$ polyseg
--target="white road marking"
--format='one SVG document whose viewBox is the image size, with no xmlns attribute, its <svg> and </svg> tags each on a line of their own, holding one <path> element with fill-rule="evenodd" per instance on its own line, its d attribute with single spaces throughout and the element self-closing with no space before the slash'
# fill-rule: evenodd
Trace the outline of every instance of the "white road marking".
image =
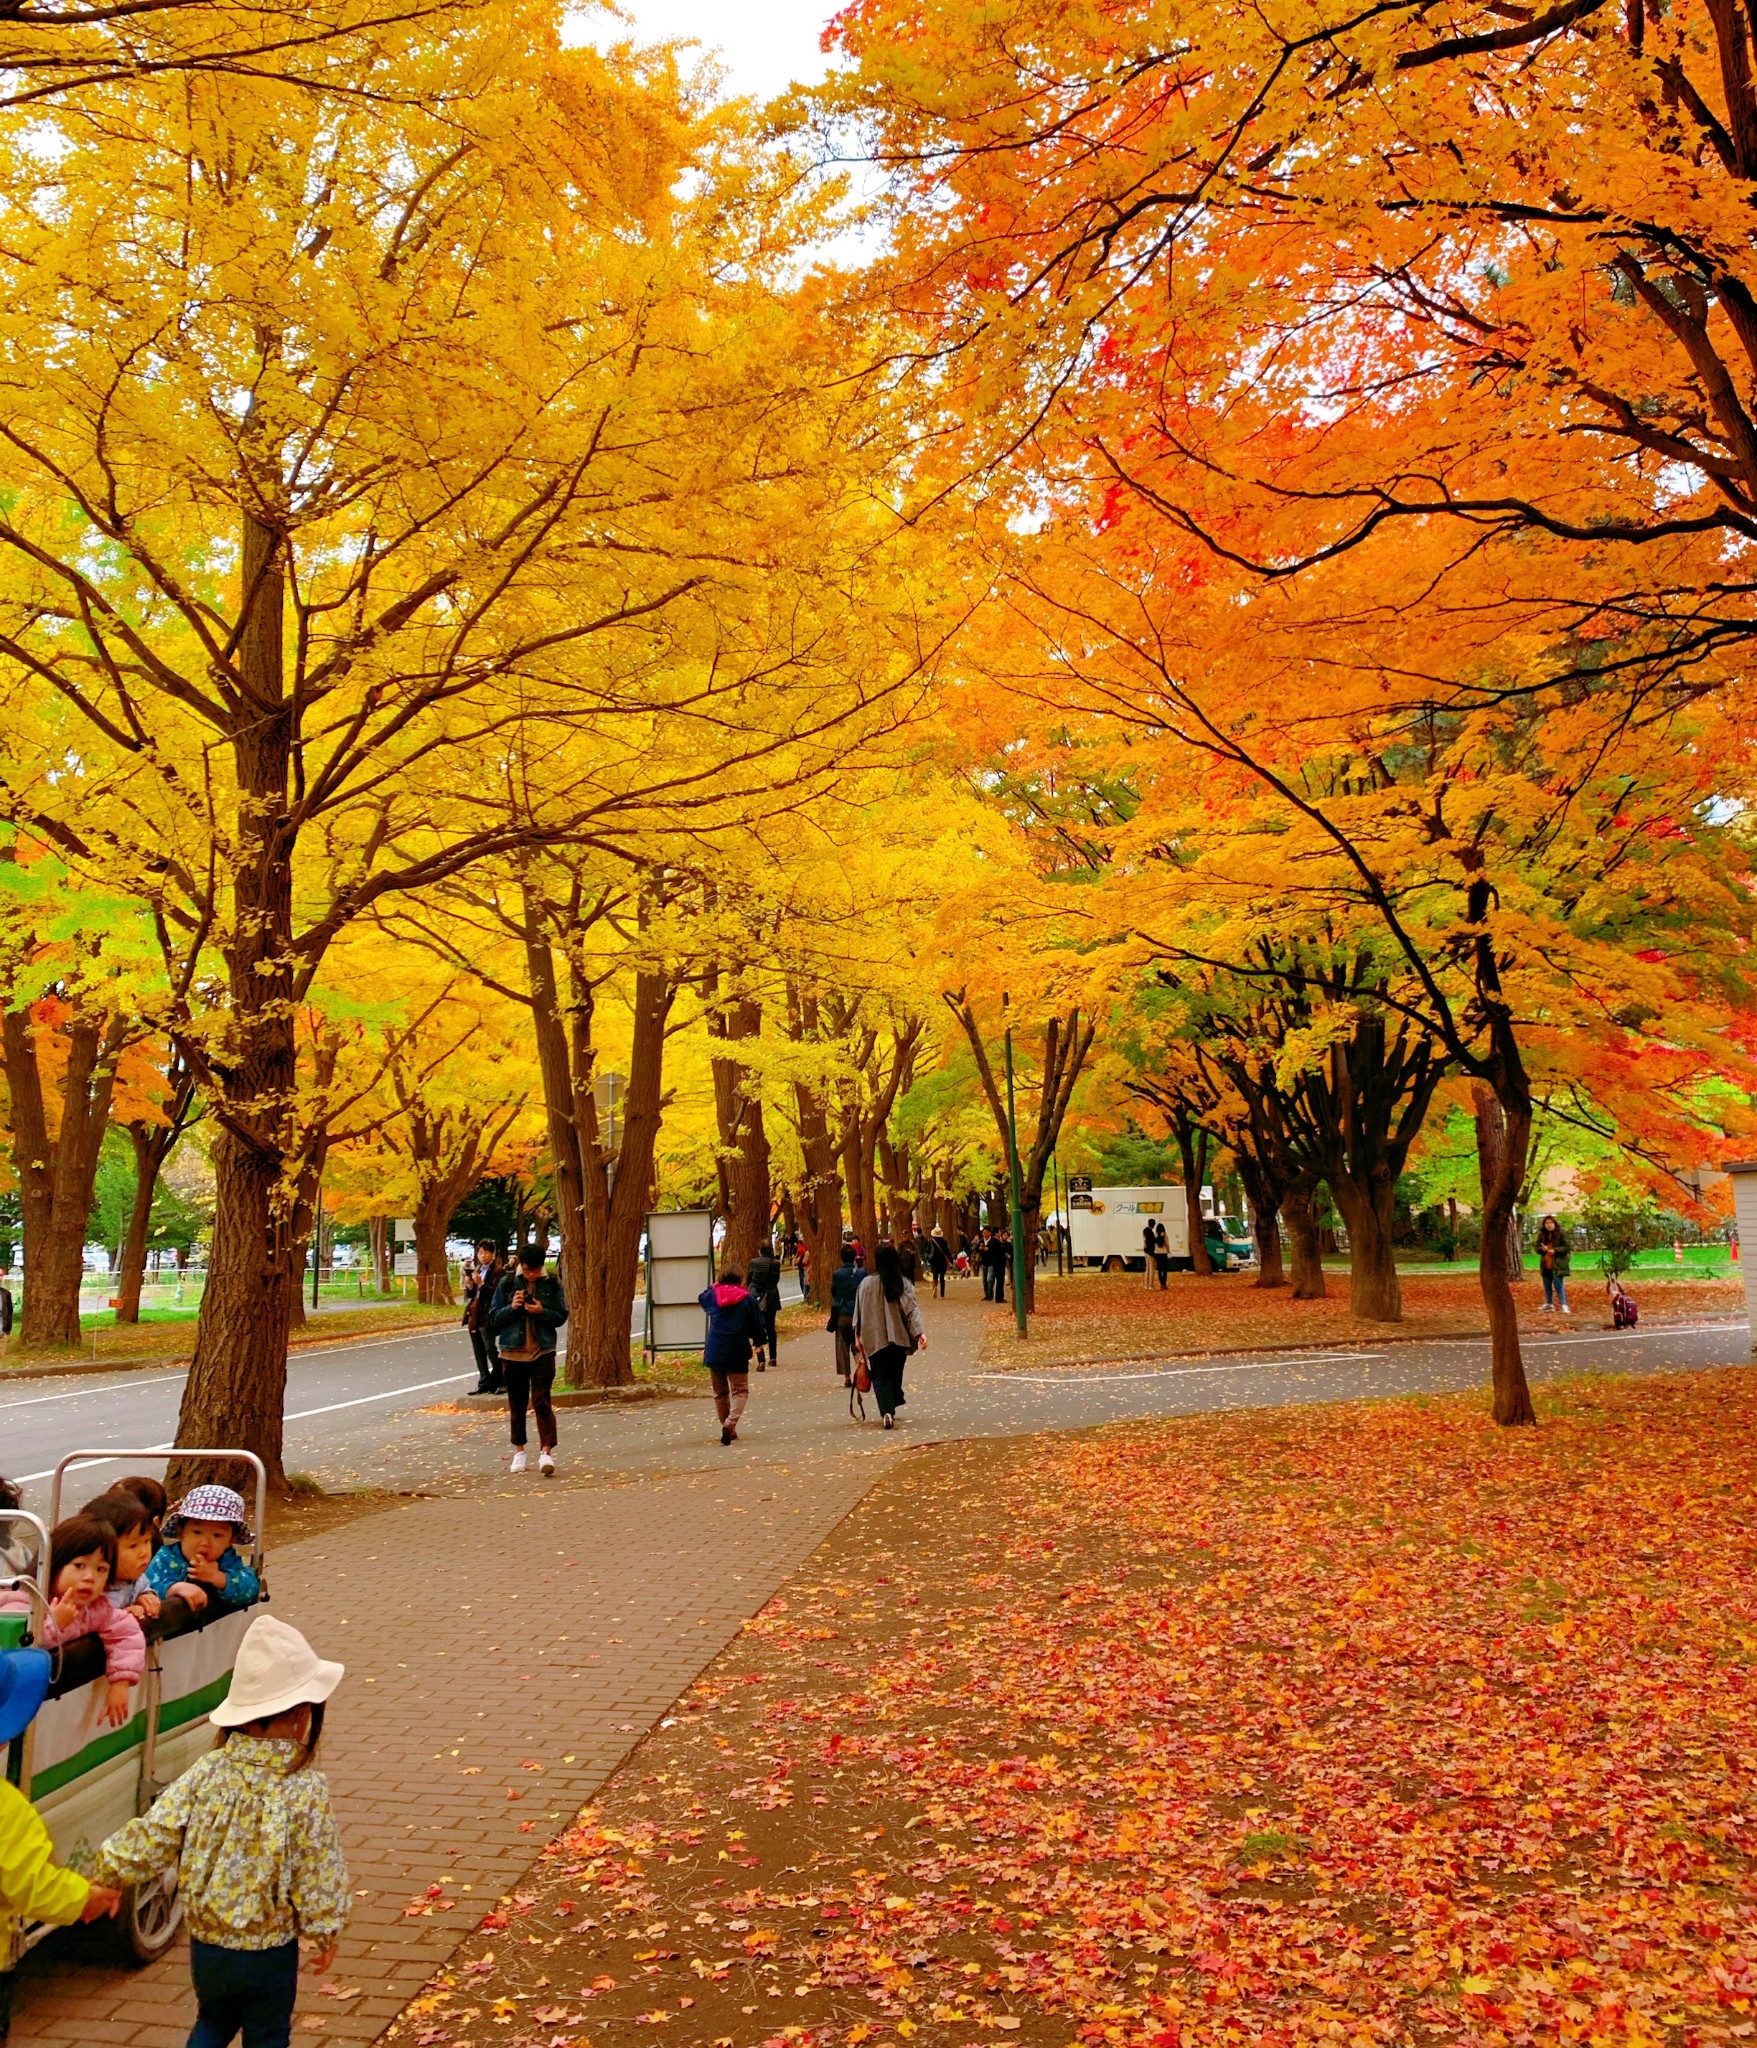
<svg viewBox="0 0 1757 2048">
<path fill-rule="evenodd" d="M 463 1379 L 475 1379 L 477 1375 L 473 1366 L 468 1371 L 402 1387 L 285 1415 L 283 1421 L 290 1423 L 408 1394 L 454 1384 Z"/>
<path fill-rule="evenodd" d="M 0 1416 L 24 1407 L 77 1398 L 81 1395 L 99 1394 L 115 1390 L 109 1387 L 99 1388 L 86 1387 L 50 1395 L 0 1403 Z M 160 1375 L 150 1379 L 134 1379 L 131 1375 L 128 1384 L 141 1387 L 173 1383 L 185 1377 L 183 1372 Z"/>
<path fill-rule="evenodd" d="M 1181 1365 L 1170 1361 L 1149 1369 L 1130 1372 L 1102 1372 L 1071 1365 L 1033 1374 L 1005 1368 L 976 1373 L 974 1378 L 1044 1384 L 1110 1382 L 1166 1376 L 1175 1372 L 1244 1370 L 1353 1361 L 1383 1361 L 1392 1354 L 1384 1352 L 1329 1350 L 1317 1353 L 1267 1361 L 1242 1360 L 1232 1365 Z M 1603 1344 L 1647 1337 L 1734 1330 L 1744 1326 L 1743 1316 L 1682 1324 L 1652 1324 L 1645 1330 L 1581 1332 L 1547 1338 L 1522 1334 L 1523 1351 L 1583 1344 Z M 1400 1341 L 1398 1350 L 1422 1347 L 1489 1349 L 1492 1339 L 1486 1337 L 1414 1338 Z"/>
<path fill-rule="evenodd" d="M 473 1366 L 470 1371 L 400 1387 L 308 1410 L 286 1414 L 282 1421 L 290 1423 L 377 1402 L 395 1399 L 407 1394 L 455 1384 L 462 1379 L 473 1379 L 475 1375 Z M 18 1483 L 25 1483 L 53 1476 L 54 1467 L 43 1471 L 21 1475 Z M 154 1455 L 172 1452 L 175 1448 L 172 1442 L 146 1447 L 145 1454 Z"/>
<path fill-rule="evenodd" d="M 1637 1344 L 1644 1339 L 1716 1331 L 1727 1331 L 1743 1327 L 1746 1318 L 1735 1318 L 1679 1324 L 1657 1323 L 1631 1331 L 1606 1328 L 1595 1332 L 1585 1331 L 1547 1338 L 1521 1333 L 1522 1351 L 1588 1343 L 1627 1343 L 1632 1338 Z M 1412 1339 L 1410 1343 L 1430 1342 L 1436 1346 L 1488 1348 L 1492 1340 L 1485 1336 L 1478 1338 L 1438 1338 L 1430 1340 Z"/>
</svg>

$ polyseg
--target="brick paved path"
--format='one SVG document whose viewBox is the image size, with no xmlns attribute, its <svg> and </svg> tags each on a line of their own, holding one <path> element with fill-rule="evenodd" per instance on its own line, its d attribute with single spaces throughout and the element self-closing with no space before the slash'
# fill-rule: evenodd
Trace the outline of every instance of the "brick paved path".
<svg viewBox="0 0 1757 2048">
<path fill-rule="evenodd" d="M 531 1474 L 458 1498 L 412 1503 L 270 1555 L 274 1610 L 349 1664 L 323 1744 L 357 1894 L 352 1923 L 326 1985 L 303 1982 L 298 2038 L 371 2042 L 703 1668 L 858 1501 L 906 1438 L 849 1428 L 815 1332 L 783 1351 L 783 1371 L 757 1380 L 748 1443 L 726 1453 L 707 1471 L 577 1473 L 545 1483 Z M 181 2048 L 194 2017 L 183 1944 L 153 1968 L 129 1973 L 83 1959 L 59 1936 L 27 1958 L 14 2023 L 13 2048 L 89 2048 L 96 2043 Z M 955 1309 L 936 1318 L 941 1360 L 974 1356 L 976 1316 Z M 664 1423 L 700 1434 L 713 1413 L 705 1403 L 676 1404 Z M 764 1451 L 764 1416 L 774 1418 L 773 1449 Z"/>
</svg>

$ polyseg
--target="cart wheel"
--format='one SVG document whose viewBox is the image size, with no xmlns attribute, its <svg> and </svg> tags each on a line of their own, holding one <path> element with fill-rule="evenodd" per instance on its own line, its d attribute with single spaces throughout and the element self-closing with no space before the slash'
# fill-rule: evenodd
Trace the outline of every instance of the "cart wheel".
<svg viewBox="0 0 1757 2048">
<path fill-rule="evenodd" d="M 177 1882 L 177 1873 L 173 1866 L 148 1883 L 124 1888 L 118 1916 L 113 1924 L 115 1943 L 124 1961 L 138 1966 L 157 1960 L 174 1944 L 182 1928 L 183 1908 Z"/>
</svg>

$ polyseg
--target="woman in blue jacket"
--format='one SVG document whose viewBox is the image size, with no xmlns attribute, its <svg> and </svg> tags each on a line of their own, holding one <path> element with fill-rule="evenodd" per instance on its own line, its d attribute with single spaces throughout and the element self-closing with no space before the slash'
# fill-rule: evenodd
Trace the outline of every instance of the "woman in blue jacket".
<svg viewBox="0 0 1757 2048">
<path fill-rule="evenodd" d="M 704 1290 L 698 1297 L 708 1319 L 703 1361 L 710 1370 L 723 1447 L 737 1441 L 737 1425 L 748 1399 L 750 1361 L 753 1348 L 763 1346 L 767 1334 L 760 1305 L 743 1284 L 743 1276 L 737 1269 L 727 1268 L 716 1285 Z"/>
</svg>

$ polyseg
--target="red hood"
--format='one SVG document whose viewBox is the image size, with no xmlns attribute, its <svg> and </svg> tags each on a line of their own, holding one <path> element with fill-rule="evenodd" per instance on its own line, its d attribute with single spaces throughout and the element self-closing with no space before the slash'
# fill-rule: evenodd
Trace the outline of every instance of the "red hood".
<svg viewBox="0 0 1757 2048">
<path fill-rule="evenodd" d="M 748 1298 L 748 1291 L 741 1284 L 721 1282 L 715 1285 L 714 1292 L 717 1305 L 722 1308 L 730 1307 L 740 1300 Z"/>
</svg>

